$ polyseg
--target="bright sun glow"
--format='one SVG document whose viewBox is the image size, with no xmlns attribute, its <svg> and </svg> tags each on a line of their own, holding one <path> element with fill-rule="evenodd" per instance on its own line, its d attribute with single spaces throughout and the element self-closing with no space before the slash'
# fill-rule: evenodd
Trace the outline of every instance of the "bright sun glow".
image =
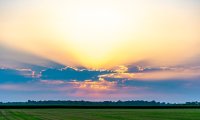
<svg viewBox="0 0 200 120">
<path fill-rule="evenodd" d="M 151 60 L 160 65 L 173 64 L 184 62 L 188 59 L 199 54 L 199 33 L 200 29 L 198 12 L 195 7 L 188 8 L 186 4 L 181 6 L 178 4 L 169 4 L 168 2 L 160 1 L 155 2 L 142 0 L 76 0 L 59 1 L 53 0 L 50 2 L 45 0 L 28 2 L 25 0 L 22 2 L 18 2 L 21 4 L 7 3 L 16 5 L 11 7 L 5 5 L 0 8 L 0 14 L 3 19 L 0 19 L 0 40 L 1 44 L 9 45 L 14 48 L 29 52 L 46 58 L 65 65 L 76 66 L 78 65 L 90 68 L 110 68 L 117 65 L 134 63 L 143 60 Z"/>
<path fill-rule="evenodd" d="M 87 63 L 91 68 L 91 64 L 94 67 L 98 67 L 102 64 L 107 61 L 109 57 L 108 57 L 114 48 L 121 40 L 124 27 L 128 25 L 127 23 L 128 19 L 123 13 L 111 7 L 107 8 L 99 6 L 84 6 L 74 11 L 73 16 L 70 17 L 70 25 L 69 30 L 70 28 L 69 34 L 70 32 L 69 39 L 71 40 L 72 44 L 78 48 L 78 49 L 77 53 L 82 53 L 81 57 L 80 55 L 78 57 L 87 59 Z M 82 61 L 80 62 L 86 62 L 84 61 L 86 60 Z M 90 61 L 89 65 L 88 61 Z"/>
</svg>

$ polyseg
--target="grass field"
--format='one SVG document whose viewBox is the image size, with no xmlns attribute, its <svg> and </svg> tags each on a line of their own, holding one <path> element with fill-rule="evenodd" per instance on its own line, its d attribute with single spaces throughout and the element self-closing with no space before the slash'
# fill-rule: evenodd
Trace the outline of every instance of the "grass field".
<svg viewBox="0 0 200 120">
<path fill-rule="evenodd" d="M 0 109 L 0 120 L 200 120 L 200 109 Z"/>
</svg>

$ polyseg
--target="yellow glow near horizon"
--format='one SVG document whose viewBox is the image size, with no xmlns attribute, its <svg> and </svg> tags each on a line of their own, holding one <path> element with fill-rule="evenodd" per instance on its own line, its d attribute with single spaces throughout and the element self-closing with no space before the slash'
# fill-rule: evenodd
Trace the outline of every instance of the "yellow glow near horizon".
<svg viewBox="0 0 200 120">
<path fill-rule="evenodd" d="M 175 2 L 171 0 L 167 1 L 158 1 L 154 0 L 150 1 L 124 0 L 103 0 L 99 1 L 93 0 L 79 0 L 57 1 L 53 0 L 49 1 L 44 0 L 34 1 L 28 1 L 24 0 L 12 2 L 8 1 L 0 6 L 0 18 L 0 43 L 6 45 L 32 53 L 55 61 L 67 65 L 79 65 L 91 68 L 107 68 L 122 64 L 127 64 L 136 62 L 142 60 L 152 60 L 155 64 L 164 65 L 168 64 L 171 65 L 186 61 L 190 58 L 199 54 L 200 34 L 199 36 L 200 26 L 199 22 L 200 16 L 198 13 L 199 8 L 195 8 L 195 3 L 189 5 L 182 3 L 178 0 Z"/>
</svg>

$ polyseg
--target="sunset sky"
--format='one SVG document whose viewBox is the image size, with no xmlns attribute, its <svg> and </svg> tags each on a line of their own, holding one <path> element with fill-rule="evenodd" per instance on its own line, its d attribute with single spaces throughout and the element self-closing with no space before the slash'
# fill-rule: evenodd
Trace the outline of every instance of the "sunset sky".
<svg viewBox="0 0 200 120">
<path fill-rule="evenodd" d="M 44 100 L 93 100 L 97 101 L 112 100 L 152 100 L 168 102 L 175 102 L 196 101 L 200 101 L 200 31 L 200 0 L 0 0 L 0 102 L 11 101 Z"/>
</svg>

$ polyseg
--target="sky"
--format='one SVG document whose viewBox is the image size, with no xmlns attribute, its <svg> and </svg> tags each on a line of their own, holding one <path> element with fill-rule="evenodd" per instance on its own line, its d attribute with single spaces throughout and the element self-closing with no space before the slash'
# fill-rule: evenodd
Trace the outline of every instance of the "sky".
<svg viewBox="0 0 200 120">
<path fill-rule="evenodd" d="M 200 78 L 200 1 L 196 0 L 102 0 L 10 0 L 0 0 L 0 101 L 4 102 L 9 101 L 45 100 L 90 100 L 95 101 L 114 100 L 151 100 L 171 102 L 200 101 L 200 96 L 199 92 Z"/>
</svg>

